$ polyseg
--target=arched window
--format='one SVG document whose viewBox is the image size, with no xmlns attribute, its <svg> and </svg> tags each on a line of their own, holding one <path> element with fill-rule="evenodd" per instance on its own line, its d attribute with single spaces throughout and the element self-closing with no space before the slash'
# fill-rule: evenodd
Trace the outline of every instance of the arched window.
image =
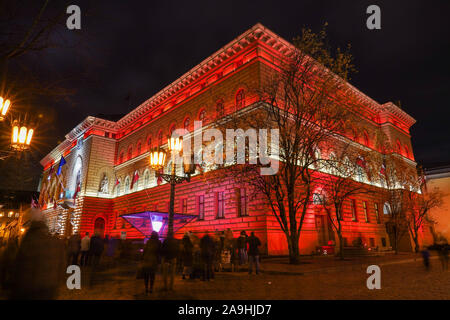
<svg viewBox="0 0 450 320">
<path fill-rule="evenodd" d="M 407 146 L 405 144 L 404 148 L 405 152 L 405 156 L 409 158 L 410 156 L 409 150 Z"/>
<path fill-rule="evenodd" d="M 146 170 L 144 174 L 144 188 L 148 186 L 150 182 L 150 175 L 149 170 Z"/>
<path fill-rule="evenodd" d="M 236 100 L 236 108 L 240 109 L 241 108 L 245 106 L 245 94 L 244 89 L 239 89 L 237 93 L 235 98 Z"/>
<path fill-rule="evenodd" d="M 202 109 L 199 114 L 199 121 L 204 121 L 206 117 L 206 110 L 204 109 Z"/>
<path fill-rule="evenodd" d="M 119 159 L 119 164 L 123 163 L 124 157 L 124 152 L 122 152 L 124 151 L 120 152 Z"/>
<path fill-rule="evenodd" d="M 383 213 L 386 215 L 391 214 L 391 207 L 389 203 L 387 202 L 385 202 L 383 206 Z"/>
<path fill-rule="evenodd" d="M 119 179 L 117 185 L 115 186 L 116 190 L 115 189 L 116 193 L 116 196 L 119 196 L 121 193 L 121 179 Z"/>
<path fill-rule="evenodd" d="M 190 123 L 190 119 L 191 118 L 187 117 L 186 118 L 184 121 L 184 125 L 183 125 L 185 130 L 188 130 L 189 128 Z"/>
<path fill-rule="evenodd" d="M 142 144 L 140 140 L 137 145 L 137 155 L 140 155 L 141 153 L 141 148 Z"/>
<path fill-rule="evenodd" d="M 330 173 L 336 175 L 338 170 L 337 171 L 337 166 L 339 165 L 337 162 L 336 156 L 334 152 L 330 152 L 329 155 L 327 163 L 327 167 L 328 167 Z"/>
<path fill-rule="evenodd" d="M 398 154 L 401 154 L 401 144 L 399 140 L 397 140 L 396 143 L 396 150 Z"/>
<path fill-rule="evenodd" d="M 216 105 L 216 109 L 217 115 L 218 117 L 222 117 L 224 114 L 224 103 L 222 99 L 221 99 L 217 101 Z"/>
<path fill-rule="evenodd" d="M 130 160 L 132 157 L 132 147 L 130 146 L 128 150 L 127 156 L 127 160 Z"/>
<path fill-rule="evenodd" d="M 368 134 L 365 130 L 363 133 L 364 145 L 369 146 L 370 143 Z"/>
<path fill-rule="evenodd" d="M 130 178 L 127 176 L 125 179 L 124 193 L 128 193 L 130 190 Z"/>
<path fill-rule="evenodd" d="M 171 137 L 173 133 L 176 129 L 176 125 L 174 123 L 170 128 L 169 133 L 169 137 Z"/>
</svg>

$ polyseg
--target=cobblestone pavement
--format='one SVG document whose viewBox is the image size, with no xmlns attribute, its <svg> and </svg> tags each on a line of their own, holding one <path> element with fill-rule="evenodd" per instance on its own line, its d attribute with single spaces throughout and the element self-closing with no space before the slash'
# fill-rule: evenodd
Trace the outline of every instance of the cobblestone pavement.
<svg viewBox="0 0 450 320">
<path fill-rule="evenodd" d="M 86 286 L 87 279 L 83 279 L 82 290 L 61 290 L 60 299 L 198 299 L 202 300 L 215 299 L 236 299 L 240 300 L 263 299 L 398 299 L 450 299 L 450 271 L 443 271 L 437 257 L 432 257 L 430 270 L 426 271 L 419 257 L 410 253 L 396 256 L 356 258 L 340 261 L 332 257 L 308 259 L 303 259 L 302 264 L 294 266 L 287 264 L 287 258 L 266 259 L 262 264 L 262 273 L 258 275 L 249 275 L 244 271 L 232 273 L 228 272 L 216 273 L 215 281 L 207 282 L 196 280 L 182 280 L 177 275 L 174 292 L 163 292 L 161 274 L 157 275 L 154 293 L 147 296 L 143 295 L 144 289 L 143 280 L 135 280 L 135 266 L 122 267 L 99 273 L 91 282 L 91 286 Z M 381 290 L 369 290 L 366 286 L 367 274 L 366 269 L 369 264 L 378 264 L 381 269 Z"/>
</svg>

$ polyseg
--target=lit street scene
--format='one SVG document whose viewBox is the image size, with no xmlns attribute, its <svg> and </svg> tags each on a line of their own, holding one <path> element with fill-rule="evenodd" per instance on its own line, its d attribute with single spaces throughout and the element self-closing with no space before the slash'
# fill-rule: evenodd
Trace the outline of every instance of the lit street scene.
<svg viewBox="0 0 450 320">
<path fill-rule="evenodd" d="M 450 11 L 450 4 L 400 1 L 393 3 L 292 1 L 247 3 L 114 1 L 80 1 L 72 3 L 41 0 L 24 5 L 12 0 L 0 1 L 0 303 L 27 300 L 57 300 L 54 304 L 107 300 L 145 300 L 148 305 L 184 318 L 277 317 L 303 300 L 450 300 L 450 273 L 448 267 L 450 244 L 450 135 L 448 123 L 450 31 L 448 19 L 441 13 Z M 292 303 L 281 309 L 282 299 Z"/>
</svg>

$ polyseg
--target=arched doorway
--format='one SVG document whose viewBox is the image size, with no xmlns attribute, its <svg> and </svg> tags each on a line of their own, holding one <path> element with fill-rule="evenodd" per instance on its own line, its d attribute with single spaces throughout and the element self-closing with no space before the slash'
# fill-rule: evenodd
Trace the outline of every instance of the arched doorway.
<svg viewBox="0 0 450 320">
<path fill-rule="evenodd" d="M 104 237 L 105 225 L 105 220 L 102 218 L 100 217 L 96 219 L 94 223 L 94 234 L 98 233 L 98 235 L 102 238 Z"/>
</svg>

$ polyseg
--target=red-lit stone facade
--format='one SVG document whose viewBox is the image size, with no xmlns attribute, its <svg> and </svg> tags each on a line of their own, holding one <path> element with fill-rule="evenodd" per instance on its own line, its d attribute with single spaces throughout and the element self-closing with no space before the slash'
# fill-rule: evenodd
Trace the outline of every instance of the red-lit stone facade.
<svg viewBox="0 0 450 320">
<path fill-rule="evenodd" d="M 68 134 L 64 142 L 59 145 L 40 162 L 44 168 L 41 190 L 41 200 L 51 231 L 68 234 L 75 231 L 92 233 L 95 225 L 100 226 L 104 222 L 104 233 L 113 236 L 119 236 L 125 231 L 127 238 L 142 238 L 142 234 L 119 216 L 123 214 L 151 210 L 167 212 L 169 200 L 169 184 L 158 184 L 153 172 L 149 167 L 149 149 L 166 143 L 166 138 L 172 128 L 185 128 L 192 132 L 195 120 L 201 120 L 207 125 L 226 114 L 257 102 L 249 89 L 259 85 L 274 68 L 276 61 L 292 50 L 292 45 L 261 25 L 257 24 L 174 82 L 153 96 L 117 122 L 92 117 L 88 117 Z M 286 240 L 275 218 L 261 196 L 251 198 L 245 193 L 246 187 L 239 185 L 230 179 L 217 181 L 212 170 L 204 175 L 194 175 L 189 183 L 185 182 L 176 186 L 175 212 L 197 215 L 204 213 L 204 218 L 199 218 L 182 229 L 179 234 L 189 230 L 200 234 L 206 231 L 224 230 L 230 227 L 237 236 L 241 230 L 254 231 L 262 240 L 265 252 L 269 254 L 287 254 Z M 366 128 L 354 142 L 373 149 L 373 132 L 381 127 L 397 145 L 397 151 L 411 166 L 415 166 L 409 133 L 409 129 L 415 120 L 392 103 L 379 104 L 349 85 L 364 107 L 365 113 L 360 117 Z M 366 244 L 384 249 L 390 246 L 389 240 L 383 220 L 383 204 L 375 194 L 354 199 L 358 221 L 352 221 L 350 203 L 345 209 L 344 226 L 344 236 L 349 245 L 360 236 Z M 326 214 L 312 204 L 307 216 L 300 240 L 301 254 L 309 254 L 319 245 L 326 244 L 329 238 Z M 60 198 L 71 198 L 78 183 L 80 187 L 75 209 L 66 209 L 53 203 Z M 60 181 L 53 173 L 48 180 L 49 171 L 52 166 L 56 169 L 62 154 L 68 163 L 63 166 Z M 138 181 L 130 188 L 136 171 L 140 174 Z M 224 217 L 217 217 L 223 205 Z M 65 194 L 61 192 L 63 185 L 66 190 Z"/>
</svg>

